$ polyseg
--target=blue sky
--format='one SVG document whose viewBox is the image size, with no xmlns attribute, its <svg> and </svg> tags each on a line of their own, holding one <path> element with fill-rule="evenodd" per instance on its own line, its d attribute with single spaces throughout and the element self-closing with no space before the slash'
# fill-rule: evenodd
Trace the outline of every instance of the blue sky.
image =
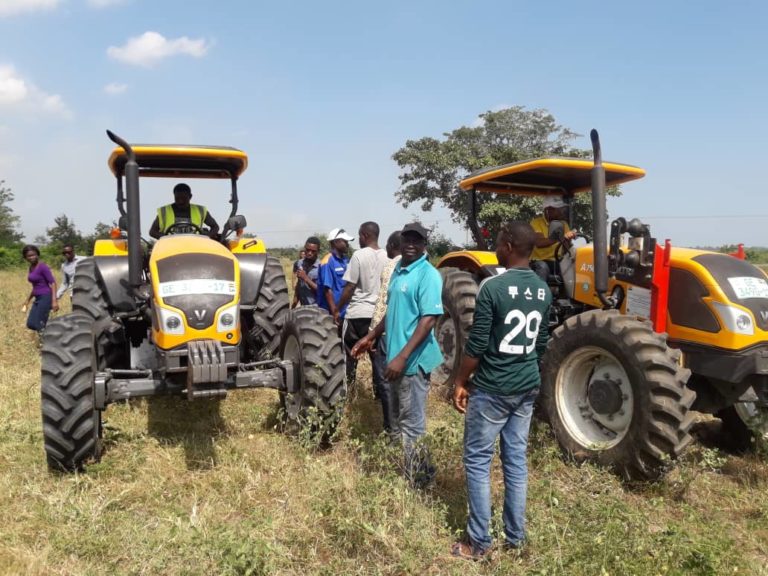
<svg viewBox="0 0 768 576">
<path fill-rule="evenodd" d="M 105 162 L 112 147 L 104 132 L 108 127 L 131 141 L 232 145 L 248 152 L 251 166 L 240 181 L 241 209 L 252 231 L 272 246 L 299 245 L 309 233 L 340 227 L 356 231 L 360 222 L 376 219 L 386 234 L 417 217 L 460 243 L 467 237 L 443 209 L 424 214 L 417 205 L 404 209 L 395 203 L 398 169 L 390 156 L 409 139 L 432 136 L 475 122 L 479 113 L 512 105 L 548 109 L 562 125 L 586 136 L 576 143 L 587 148 L 590 128 L 600 130 L 605 158 L 645 167 L 647 178 L 624 186 L 624 197 L 608 202 L 611 216 L 645 217 L 655 235 L 679 245 L 715 245 L 740 242 L 768 246 L 768 206 L 763 166 L 768 69 L 768 4 L 761 2 L 554 2 L 486 1 L 290 2 L 163 0 L 0 0 L 0 176 L 17 196 L 13 207 L 29 240 L 42 233 L 64 212 L 87 234 L 97 222 L 115 219 L 114 184 Z M 143 181 L 143 229 L 148 230 L 155 207 L 170 200 L 171 182 Z M 194 184 L 195 200 L 206 204 L 221 223 L 228 209 L 226 185 Z"/>
</svg>

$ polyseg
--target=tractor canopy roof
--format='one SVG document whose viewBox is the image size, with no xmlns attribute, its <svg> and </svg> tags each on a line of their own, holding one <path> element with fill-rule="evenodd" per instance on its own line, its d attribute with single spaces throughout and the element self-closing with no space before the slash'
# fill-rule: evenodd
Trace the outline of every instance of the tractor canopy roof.
<svg viewBox="0 0 768 576">
<path fill-rule="evenodd" d="M 482 192 L 535 195 L 545 195 L 553 193 L 563 193 L 570 194 L 591 190 L 591 171 L 594 165 L 592 160 L 575 158 L 550 157 L 522 161 L 489 168 L 474 172 L 460 182 L 460 187 L 465 190 L 475 190 Z M 641 178 L 645 175 L 645 171 L 639 167 L 623 164 L 603 162 L 606 185 L 610 186 Z"/>
<path fill-rule="evenodd" d="M 214 146 L 137 144 L 132 146 L 139 166 L 139 176 L 145 177 L 237 179 L 246 170 L 248 163 L 247 155 L 243 151 L 230 147 Z M 127 159 L 124 149 L 118 146 L 113 151 L 108 160 L 108 165 L 115 176 L 122 176 Z"/>
</svg>

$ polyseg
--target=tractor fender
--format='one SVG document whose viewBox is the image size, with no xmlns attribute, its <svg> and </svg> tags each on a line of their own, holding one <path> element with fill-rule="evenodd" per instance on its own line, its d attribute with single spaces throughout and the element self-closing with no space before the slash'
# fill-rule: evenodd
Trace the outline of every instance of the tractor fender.
<svg viewBox="0 0 768 576">
<path fill-rule="evenodd" d="M 133 311 L 136 307 L 135 301 L 131 294 L 128 276 L 128 258 L 112 256 L 94 256 L 94 261 L 97 273 L 97 278 L 101 285 L 109 308 L 118 312 L 126 312 Z"/>
<path fill-rule="evenodd" d="M 255 305 L 261 291 L 265 276 L 264 272 L 266 267 L 267 257 L 267 253 L 244 253 L 242 254 L 234 254 L 239 263 L 240 269 L 240 301 L 241 305 Z"/>
</svg>

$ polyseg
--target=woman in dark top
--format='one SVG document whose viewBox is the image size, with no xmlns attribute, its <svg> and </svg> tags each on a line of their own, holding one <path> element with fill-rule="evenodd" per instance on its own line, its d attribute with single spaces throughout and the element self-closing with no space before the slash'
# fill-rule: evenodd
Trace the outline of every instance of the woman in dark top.
<svg viewBox="0 0 768 576">
<path fill-rule="evenodd" d="M 22 309 L 25 312 L 29 307 L 30 302 L 34 299 L 27 321 L 27 327 L 31 330 L 41 332 L 46 326 L 51 309 L 58 311 L 59 307 L 56 295 L 57 289 L 56 281 L 49 267 L 39 260 L 40 254 L 39 249 L 33 245 L 26 245 L 22 250 L 23 257 L 29 264 L 28 280 L 32 285 L 32 289 Z"/>
</svg>

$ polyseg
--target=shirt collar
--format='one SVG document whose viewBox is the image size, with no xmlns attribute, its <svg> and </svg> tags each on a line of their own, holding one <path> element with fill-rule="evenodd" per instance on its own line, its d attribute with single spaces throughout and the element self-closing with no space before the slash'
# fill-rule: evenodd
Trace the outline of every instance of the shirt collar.
<svg viewBox="0 0 768 576">
<path fill-rule="evenodd" d="M 347 257 L 338 255 L 335 250 L 331 250 L 331 258 L 343 263 L 346 259 L 346 258 Z"/>
<path fill-rule="evenodd" d="M 427 253 L 425 252 L 421 257 L 416 260 L 406 267 L 402 266 L 403 262 L 402 259 L 397 262 L 396 268 L 396 272 L 401 273 L 406 273 L 416 269 L 425 263 L 427 259 Z"/>
</svg>

